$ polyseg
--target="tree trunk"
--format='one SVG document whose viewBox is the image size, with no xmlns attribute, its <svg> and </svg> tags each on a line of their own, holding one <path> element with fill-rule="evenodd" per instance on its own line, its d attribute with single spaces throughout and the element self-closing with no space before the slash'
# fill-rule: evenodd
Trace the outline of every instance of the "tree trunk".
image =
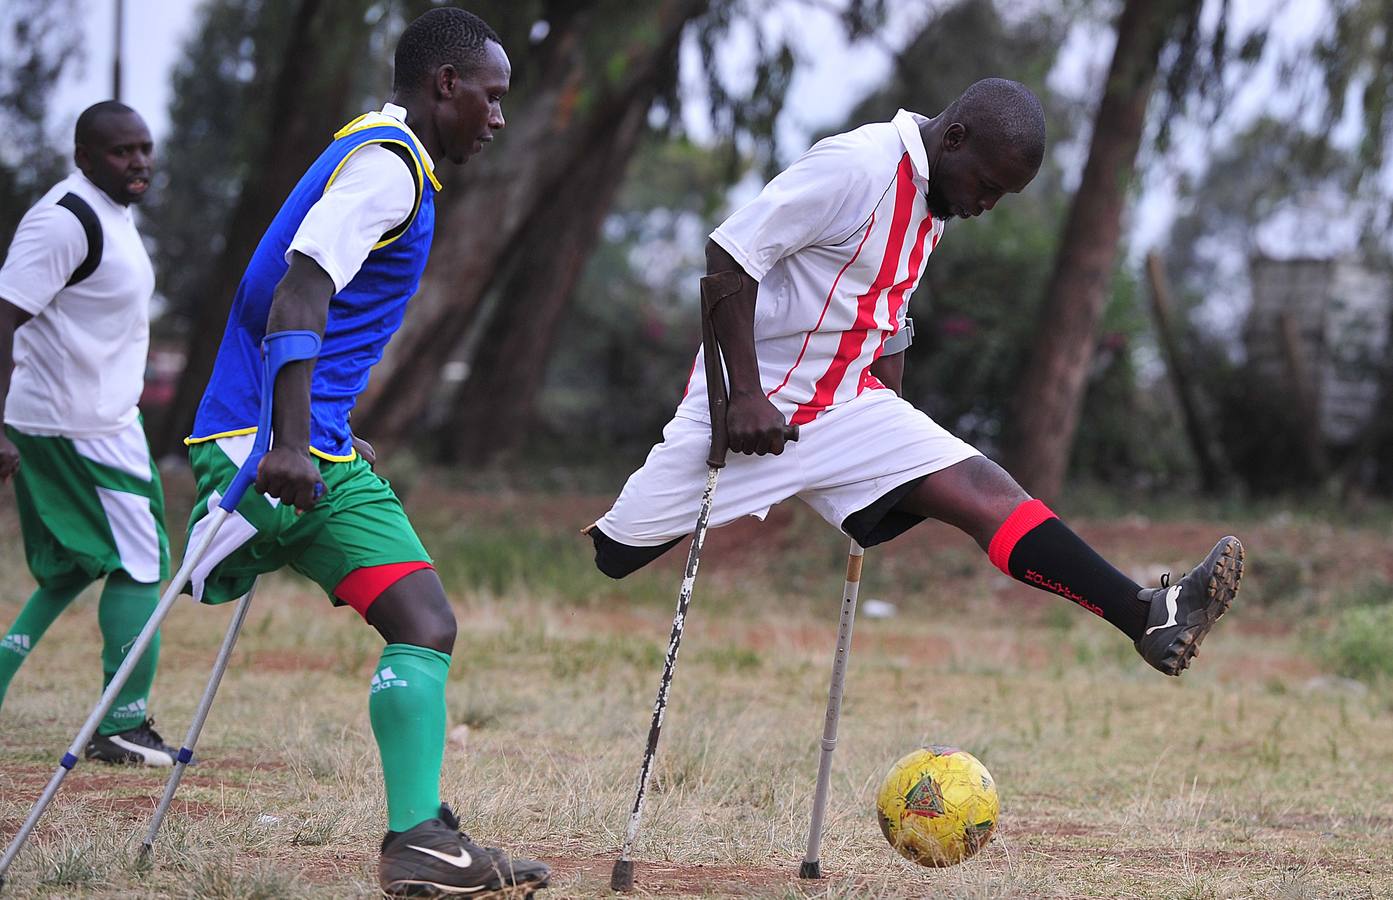
<svg viewBox="0 0 1393 900">
<path fill-rule="evenodd" d="M 685 24 L 705 10 L 708 0 L 662 0 L 651 5 L 604 4 L 553 24 L 539 59 L 531 60 L 523 93 L 497 146 L 446 179 L 430 268 L 403 327 L 390 346 L 355 414 L 355 429 L 390 449 L 422 421 L 436 395 L 439 373 L 472 329 L 480 326 L 481 300 L 515 266 L 520 274 L 501 301 L 506 320 L 484 343 L 499 342 L 521 358 L 501 362 L 502 345 L 485 348 L 491 358 L 474 367 L 491 384 L 487 369 L 496 362 L 516 374 L 515 365 L 540 367 L 539 343 L 523 333 L 530 328 L 544 338 L 554 328 L 610 199 L 629 156 L 607 133 L 626 130 L 636 115 L 641 123 L 655 95 L 674 77 L 678 44 Z M 613 41 L 618 28 L 619 44 L 612 52 L 596 52 L 596 41 Z M 469 388 L 460 403 L 463 410 L 472 402 Z M 565 258 L 547 259 L 552 251 Z M 513 382 L 502 393 L 515 392 Z"/>
<path fill-rule="evenodd" d="M 482 464 L 520 447 L 527 440 L 559 324 L 589 257 L 627 165 L 644 134 L 650 97 L 636 97 L 619 122 L 612 122 L 596 136 L 598 140 L 579 154 L 579 165 L 557 191 L 549 195 L 518 238 L 518 245 L 530 248 L 525 258 L 517 259 L 500 289 L 504 300 L 488 324 L 474 361 L 444 427 L 442 446 L 446 460 Z"/>
<path fill-rule="evenodd" d="M 1070 209 L 1040 318 L 1039 334 L 1015 397 L 1012 429 L 1004 454 L 1007 466 L 1023 486 L 1037 496 L 1054 497 L 1060 494 L 1075 436 L 1094 347 L 1094 334 L 1108 297 L 1120 237 L 1122 216 L 1162 50 L 1176 25 L 1195 14 L 1200 0 L 1127 0 L 1117 23 L 1117 42 L 1095 123 L 1088 160 Z"/>
<path fill-rule="evenodd" d="M 198 292 L 202 298 L 186 343 L 186 362 L 173 401 L 158 427 L 152 430 L 156 455 L 176 452 L 189 431 L 212 369 L 238 283 L 264 231 L 299 178 L 331 139 L 333 132 L 346 121 L 352 68 L 361 65 L 368 35 L 361 22 L 369 0 L 300 0 L 284 45 L 267 49 L 267 66 L 274 58 L 280 61 L 263 119 L 246 125 L 263 131 L 266 136 L 258 160 L 246 177 L 234 211 L 227 223 L 207 223 L 211 228 L 225 227 L 226 242 Z"/>
<path fill-rule="evenodd" d="M 1190 377 L 1189 362 L 1181 352 L 1170 320 L 1172 304 L 1170 289 L 1163 262 L 1155 250 L 1148 254 L 1146 262 L 1147 274 L 1151 287 L 1152 310 L 1167 369 L 1182 413 L 1182 417 L 1200 476 L 1201 485 L 1206 492 L 1215 491 L 1219 486 L 1219 466 L 1212 451 L 1209 430 L 1200 409 L 1199 401 L 1195 395 L 1194 380 Z"/>
</svg>

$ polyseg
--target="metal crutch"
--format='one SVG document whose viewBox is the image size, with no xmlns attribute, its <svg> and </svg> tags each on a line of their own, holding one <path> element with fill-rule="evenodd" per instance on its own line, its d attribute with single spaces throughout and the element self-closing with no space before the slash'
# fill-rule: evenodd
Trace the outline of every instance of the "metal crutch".
<svg viewBox="0 0 1393 900">
<path fill-rule="evenodd" d="M 69 771 L 77 764 L 81 753 L 156 634 L 193 571 L 201 561 L 226 519 L 255 480 L 257 467 L 271 441 L 271 410 L 276 375 L 285 364 L 298 360 L 314 359 L 318 356 L 321 340 L 320 335 L 312 331 L 287 331 L 265 336 L 263 343 L 263 384 L 257 436 L 250 454 L 207 519 L 208 525 L 191 552 L 187 552 L 180 567 L 93 710 L 62 758 L 46 787 L 0 858 L 0 891 L 4 885 L 4 876 L 56 794 Z"/>
<path fill-rule="evenodd" d="M 821 745 L 821 754 L 812 810 L 806 854 L 799 871 L 799 877 L 805 879 L 819 879 L 823 877 L 820 866 L 820 847 L 827 797 L 829 789 L 832 757 L 836 746 L 846 667 L 849 654 L 862 569 L 864 550 L 854 539 L 849 546 L 845 584 Z"/>
<path fill-rule="evenodd" d="M 205 689 L 162 795 L 137 856 L 137 865 L 145 866 L 151 863 L 154 843 L 163 820 L 170 807 L 187 765 L 192 761 L 194 748 L 210 709 L 250 606 L 255 590 L 254 582 L 252 588 L 238 601 Z"/>
</svg>

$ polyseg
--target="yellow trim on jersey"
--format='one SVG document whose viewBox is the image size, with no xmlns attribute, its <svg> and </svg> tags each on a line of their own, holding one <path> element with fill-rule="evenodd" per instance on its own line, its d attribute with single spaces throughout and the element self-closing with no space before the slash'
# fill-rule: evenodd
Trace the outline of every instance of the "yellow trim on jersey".
<svg viewBox="0 0 1393 900">
<path fill-rule="evenodd" d="M 255 434 L 258 428 L 254 426 L 247 428 L 237 429 L 205 436 L 190 436 L 185 438 L 183 442 L 186 446 L 226 438 Z"/>
<path fill-rule="evenodd" d="M 416 176 L 414 180 L 417 187 L 417 195 L 408 218 L 390 230 L 398 232 L 391 237 L 373 244 L 372 251 L 388 245 L 404 235 L 420 209 L 424 189 L 423 168 L 419 160 L 405 141 L 384 138 L 367 141 L 349 151 L 335 168 L 326 183 L 323 191 L 327 192 L 336 179 L 339 173 L 354 153 L 363 147 L 375 144 L 396 144 L 406 149 L 415 166 Z"/>
<path fill-rule="evenodd" d="M 258 431 L 258 427 L 252 427 L 233 430 L 205 436 L 187 437 L 183 441 L 186 446 L 228 438 L 254 434 Z M 312 455 L 331 462 L 349 462 L 355 459 L 358 455 L 355 447 L 348 455 L 332 455 L 311 446 L 307 449 Z"/>
<path fill-rule="evenodd" d="M 311 446 L 308 448 L 310 453 L 315 456 L 330 462 L 349 462 L 355 459 L 358 455 L 355 447 L 350 453 L 351 454 L 339 456 L 328 454 Z"/>
<path fill-rule="evenodd" d="M 363 124 L 358 124 L 371 115 L 379 115 L 379 112 L 369 112 L 361 115 L 352 120 L 334 134 L 334 140 L 338 139 L 361 130 L 376 127 L 396 127 L 410 137 L 418 153 L 412 155 L 418 157 L 418 162 L 429 157 L 421 143 L 405 124 L 388 116 L 389 122 L 374 122 Z M 424 173 L 437 191 L 441 190 L 442 186 L 434 174 L 432 165 L 424 165 Z"/>
</svg>

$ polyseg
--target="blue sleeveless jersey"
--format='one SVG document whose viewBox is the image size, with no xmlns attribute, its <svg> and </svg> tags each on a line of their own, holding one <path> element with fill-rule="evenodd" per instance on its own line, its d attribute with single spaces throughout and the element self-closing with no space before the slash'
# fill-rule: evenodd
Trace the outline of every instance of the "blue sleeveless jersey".
<svg viewBox="0 0 1393 900">
<path fill-rule="evenodd" d="M 288 269 L 285 254 L 301 223 L 353 151 L 368 143 L 380 143 L 409 161 L 417 187 L 418 206 L 406 222 L 384 235 L 350 282 L 330 300 L 320 356 L 314 368 L 311 395 L 311 452 L 335 461 L 353 459 L 349 416 L 358 396 L 366 387 L 371 369 L 402 322 L 407 302 L 415 293 L 428 258 L 434 225 L 434 194 L 439 187 L 411 133 L 396 123 L 361 124 L 362 116 L 343 128 L 295 186 L 260 242 L 239 285 L 211 378 L 197 412 L 191 443 L 255 432 L 258 417 L 262 376 L 260 349 L 275 288 Z"/>
</svg>

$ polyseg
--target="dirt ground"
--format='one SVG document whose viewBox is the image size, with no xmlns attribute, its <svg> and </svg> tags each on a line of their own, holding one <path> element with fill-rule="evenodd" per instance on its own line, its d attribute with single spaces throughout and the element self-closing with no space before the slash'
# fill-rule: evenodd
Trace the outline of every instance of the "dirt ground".
<svg viewBox="0 0 1393 900">
<path fill-rule="evenodd" d="M 1236 606 L 1182 680 L 1151 672 L 1110 626 L 1062 600 L 1020 586 L 994 570 L 975 546 L 951 529 L 931 524 L 867 555 L 862 597 L 894 603 L 893 617 L 857 621 L 823 851 L 824 882 L 798 882 L 846 553 L 845 538 L 795 506 L 712 534 L 698 580 L 638 850 L 638 895 L 670 897 L 1393 897 L 1393 693 L 1384 682 L 1349 680 L 1324 649 L 1327 629 L 1342 608 L 1393 583 L 1386 520 L 1351 522 L 1274 508 L 1168 518 L 1070 518 L 1071 524 L 1133 578 L 1154 584 L 1162 570 L 1181 574 L 1227 530 L 1248 546 L 1248 572 Z M 416 484 L 407 503 L 455 601 L 461 626 L 448 690 L 451 731 L 442 792 L 476 837 L 550 862 L 554 897 L 604 897 L 626 819 L 686 548 L 618 584 L 594 573 L 578 529 L 603 510 L 606 497 L 457 492 Z M 347 609 L 332 610 L 311 584 L 292 575 L 266 578 L 149 873 L 130 863 L 163 774 L 79 765 L 11 874 L 6 896 L 157 897 L 372 897 L 384 808 L 365 700 L 380 641 Z M 874 820 L 873 793 L 892 761 L 923 743 L 952 743 L 979 755 L 998 781 L 1004 807 L 998 833 L 978 857 L 952 869 L 926 870 L 903 861 L 884 843 Z M 0 835 L 12 835 L 98 691 L 99 641 L 93 595 L 62 617 L 25 665 L 0 713 Z M 168 622 L 152 708 L 167 739 L 179 743 L 231 610 L 181 603 Z M 17 539 L 0 546 L 0 624 L 12 619 L 29 590 Z M 18 537 L 11 507 L 0 504 L 0 533 Z"/>
</svg>

